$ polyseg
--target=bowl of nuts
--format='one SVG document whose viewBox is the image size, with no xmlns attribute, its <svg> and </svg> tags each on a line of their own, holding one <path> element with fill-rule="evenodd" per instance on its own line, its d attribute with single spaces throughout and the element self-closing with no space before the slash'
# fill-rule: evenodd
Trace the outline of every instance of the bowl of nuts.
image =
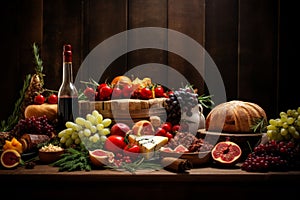
<svg viewBox="0 0 300 200">
<path fill-rule="evenodd" d="M 39 150 L 38 155 L 39 155 L 39 159 L 42 163 L 49 164 L 54 162 L 57 161 L 64 152 L 64 148 L 55 145 L 49 144 L 49 145 L 41 147 Z"/>
</svg>

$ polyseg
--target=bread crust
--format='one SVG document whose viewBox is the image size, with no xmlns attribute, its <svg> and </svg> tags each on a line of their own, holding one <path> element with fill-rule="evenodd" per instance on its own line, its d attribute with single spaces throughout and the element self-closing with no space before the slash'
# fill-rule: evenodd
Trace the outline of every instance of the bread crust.
<svg viewBox="0 0 300 200">
<path fill-rule="evenodd" d="M 33 116 L 38 117 L 42 117 L 40 116 L 46 115 L 48 119 L 48 120 L 53 121 L 57 119 L 57 104 L 53 104 L 43 103 L 45 104 L 37 105 L 33 104 L 26 107 L 26 108 L 24 112 L 25 118 L 28 118 Z"/>
<path fill-rule="evenodd" d="M 266 113 L 260 106 L 255 103 L 237 100 L 233 100 L 231 101 L 222 103 L 213 108 L 207 116 L 206 119 L 206 130 L 213 131 L 220 131 L 226 133 L 249 133 L 253 132 L 252 127 L 254 124 L 255 120 L 263 118 L 267 119 Z"/>
</svg>

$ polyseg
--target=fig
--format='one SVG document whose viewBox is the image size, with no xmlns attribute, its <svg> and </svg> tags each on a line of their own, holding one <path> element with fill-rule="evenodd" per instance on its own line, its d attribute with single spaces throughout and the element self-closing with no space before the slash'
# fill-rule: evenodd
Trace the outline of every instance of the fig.
<svg viewBox="0 0 300 200">
<path fill-rule="evenodd" d="M 106 165 L 108 165 L 110 163 L 114 162 L 114 154 L 111 152 L 100 149 L 94 149 L 96 150 L 89 151 L 89 157 L 91 162 L 94 166 L 99 167 Z"/>
<path fill-rule="evenodd" d="M 3 167 L 8 168 L 12 168 L 16 167 L 20 164 L 21 160 L 21 156 L 19 152 L 17 150 L 11 149 L 6 149 L 8 150 L 4 150 L 1 155 L 1 163 Z"/>
<path fill-rule="evenodd" d="M 212 150 L 211 153 L 213 160 L 217 163 L 226 166 L 230 166 L 235 165 L 241 156 L 242 152 L 241 148 L 235 143 L 231 141 L 222 141 L 218 143 L 217 143 Z"/>
</svg>

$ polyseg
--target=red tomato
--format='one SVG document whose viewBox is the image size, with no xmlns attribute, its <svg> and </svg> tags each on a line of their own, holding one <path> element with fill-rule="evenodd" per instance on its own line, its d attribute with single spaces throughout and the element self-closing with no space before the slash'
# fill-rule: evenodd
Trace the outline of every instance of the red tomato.
<svg viewBox="0 0 300 200">
<path fill-rule="evenodd" d="M 123 97 L 128 98 L 130 98 L 132 93 L 133 93 L 133 89 L 132 86 L 128 85 L 124 85 L 122 91 Z"/>
<path fill-rule="evenodd" d="M 117 135 L 109 135 L 104 144 L 104 148 L 108 151 L 110 151 L 114 153 L 117 153 L 122 152 L 126 145 L 127 145 L 124 140 L 124 137 Z"/>
<path fill-rule="evenodd" d="M 112 95 L 112 99 L 120 99 L 122 96 L 122 91 L 119 87 L 115 87 L 113 90 Z"/>
<path fill-rule="evenodd" d="M 111 98 L 111 97 L 113 90 L 109 85 L 105 85 L 107 86 L 103 86 L 100 90 L 99 92 L 100 98 L 100 100 L 110 100 Z"/>
<path fill-rule="evenodd" d="M 168 132 L 172 131 L 172 124 L 170 122 L 166 122 L 162 124 L 161 127 L 162 128 L 166 130 L 166 132 Z"/>
<path fill-rule="evenodd" d="M 136 159 L 139 155 L 140 151 L 140 147 L 136 144 L 129 144 L 125 146 L 123 150 L 124 155 L 128 156 L 132 159 Z"/>
<path fill-rule="evenodd" d="M 172 128 L 172 132 L 176 132 L 180 130 L 180 125 L 174 125 Z"/>
<path fill-rule="evenodd" d="M 168 131 L 165 135 L 165 137 L 168 137 L 168 140 L 172 140 L 170 139 L 173 138 L 173 135 L 169 132 Z"/>
<path fill-rule="evenodd" d="M 45 101 L 45 97 L 41 94 L 37 95 L 36 95 L 34 99 L 34 103 L 37 104 L 43 104 Z"/>
<path fill-rule="evenodd" d="M 93 88 L 89 87 L 87 87 L 84 91 L 84 95 L 90 100 L 94 100 L 95 98 L 96 93 L 95 92 Z"/>
<path fill-rule="evenodd" d="M 166 130 L 160 127 L 158 128 L 157 129 L 155 133 L 156 136 L 166 136 L 164 135 L 168 132 Z"/>
<path fill-rule="evenodd" d="M 58 98 L 56 94 L 51 94 L 48 98 L 48 103 L 51 104 L 57 104 L 58 102 Z"/>
<path fill-rule="evenodd" d="M 157 86 L 157 88 L 156 86 L 154 90 L 155 94 L 155 97 L 165 97 L 165 95 L 164 88 L 161 86 Z"/>
<path fill-rule="evenodd" d="M 102 83 L 98 85 L 97 89 L 98 93 L 102 87 L 107 86 L 109 85 L 106 83 Z"/>
<path fill-rule="evenodd" d="M 152 92 L 150 88 L 144 87 L 146 88 L 142 88 L 140 91 L 140 95 L 141 99 L 147 100 L 153 98 Z"/>
</svg>

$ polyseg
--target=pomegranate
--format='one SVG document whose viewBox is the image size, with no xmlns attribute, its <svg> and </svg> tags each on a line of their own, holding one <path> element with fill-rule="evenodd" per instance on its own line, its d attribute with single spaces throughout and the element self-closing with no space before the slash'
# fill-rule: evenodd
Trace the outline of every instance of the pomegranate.
<svg viewBox="0 0 300 200">
<path fill-rule="evenodd" d="M 212 150 L 211 153 L 213 159 L 216 163 L 224 165 L 235 165 L 241 156 L 242 152 L 241 148 L 235 143 L 231 141 L 222 141 L 218 143 L 217 143 Z"/>
</svg>

